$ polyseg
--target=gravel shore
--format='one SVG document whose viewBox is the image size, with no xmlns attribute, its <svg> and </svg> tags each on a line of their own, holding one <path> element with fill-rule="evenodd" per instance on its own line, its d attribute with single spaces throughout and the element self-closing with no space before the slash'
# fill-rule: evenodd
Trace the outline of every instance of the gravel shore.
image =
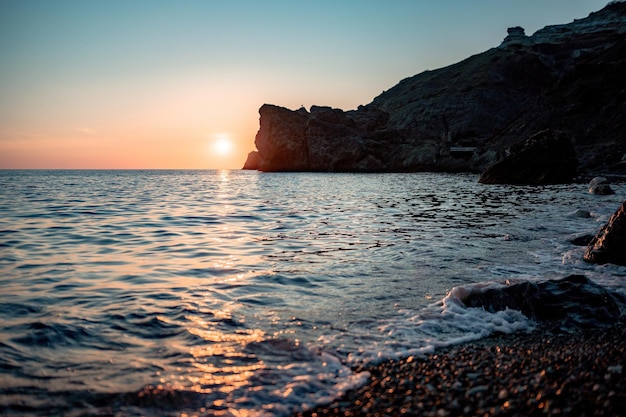
<svg viewBox="0 0 626 417">
<path fill-rule="evenodd" d="M 460 416 L 626 416 L 626 325 L 619 323 L 609 329 L 562 334 L 540 331 L 529 334 L 502 335 L 467 344 L 447 348 L 423 357 L 410 357 L 402 360 L 386 362 L 369 369 L 371 380 L 366 386 L 351 392 L 331 404 L 296 414 L 298 416 Z"/>
</svg>

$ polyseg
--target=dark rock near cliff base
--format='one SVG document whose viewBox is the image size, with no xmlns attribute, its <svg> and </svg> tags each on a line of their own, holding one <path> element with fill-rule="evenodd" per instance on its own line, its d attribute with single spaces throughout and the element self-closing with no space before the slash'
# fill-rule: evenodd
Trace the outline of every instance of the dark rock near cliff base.
<svg viewBox="0 0 626 417">
<path fill-rule="evenodd" d="M 253 151 L 249 153 L 245 163 L 242 169 L 245 170 L 259 170 L 261 167 L 263 163 L 262 157 L 260 155 L 257 151 Z"/>
<path fill-rule="evenodd" d="M 487 169 L 479 178 L 479 183 L 490 184 L 508 184 L 531 185 L 567 183 L 572 181 L 576 173 L 577 160 L 571 141 L 563 132 L 557 132 L 546 130 L 536 134 L 527 140 L 511 147 L 510 154 Z"/>
<path fill-rule="evenodd" d="M 584 260 L 588 262 L 600 264 L 611 263 L 621 265 L 626 265 L 626 201 L 624 201 L 619 209 L 612 215 L 607 224 L 603 226 L 589 244 L 584 255 Z"/>
</svg>

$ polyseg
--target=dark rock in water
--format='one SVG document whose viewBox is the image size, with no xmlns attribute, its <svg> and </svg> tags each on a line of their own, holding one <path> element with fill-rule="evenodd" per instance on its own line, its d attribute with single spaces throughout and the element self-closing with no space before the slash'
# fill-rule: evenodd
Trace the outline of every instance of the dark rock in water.
<svg viewBox="0 0 626 417">
<path fill-rule="evenodd" d="M 577 328 L 592 328 L 605 325 L 613 325 L 621 316 L 621 310 L 625 305 L 625 300 L 619 295 L 610 291 L 581 275 L 573 275 L 559 280 L 550 280 L 539 282 L 524 282 L 508 286 L 501 289 L 489 289 L 483 292 L 477 291 L 469 294 L 462 302 L 469 307 L 482 307 L 491 312 L 504 310 L 508 308 L 521 311 L 525 316 L 540 322 L 545 322 L 563 330 L 571 330 Z"/>
<path fill-rule="evenodd" d="M 608 180 L 604 177 L 595 177 L 590 181 L 589 188 L 589 193 L 597 195 L 610 195 L 615 193 L 610 186 Z"/>
<path fill-rule="evenodd" d="M 591 217 L 591 213 L 588 210 L 578 209 L 574 211 L 569 213 L 568 214 L 569 217 L 585 218 L 589 218 Z"/>
<path fill-rule="evenodd" d="M 599 184 L 590 187 L 589 190 L 590 193 L 596 195 L 610 195 L 614 194 L 614 192 L 610 186 L 609 184 Z"/>
<path fill-rule="evenodd" d="M 591 242 L 594 237 L 593 235 L 587 234 L 583 234 L 574 237 L 569 240 L 570 243 L 577 246 L 586 246 Z"/>
<path fill-rule="evenodd" d="M 607 178 L 598 176 L 599 177 L 595 177 L 590 181 L 589 186 L 591 187 L 602 184 L 608 184 L 609 182 Z"/>
<path fill-rule="evenodd" d="M 346 171 L 412 171 L 481 172 L 501 158 L 514 143 L 544 130 L 561 131 L 571 140 L 578 159 L 580 174 L 601 172 L 626 175 L 626 117 L 617 117 L 626 113 L 626 2 L 610 3 L 601 10 L 567 24 L 546 27 L 527 37 L 522 28 L 510 28 L 503 44 L 449 66 L 421 73 L 405 79 L 373 99 L 371 103 L 350 111 L 313 106 L 309 112 L 303 109 L 293 111 L 275 106 L 261 106 L 260 128 L 256 138 L 261 170 Z M 246 166 L 256 166 L 251 159 Z"/>
<path fill-rule="evenodd" d="M 583 257 L 585 261 L 598 264 L 611 263 L 626 266 L 626 201 L 624 201 L 621 206 L 610 218 L 607 224 L 603 226 L 589 244 Z"/>
<path fill-rule="evenodd" d="M 546 130 L 534 135 L 528 139 L 511 147 L 510 154 L 487 169 L 479 178 L 479 183 L 490 184 L 506 184 L 533 185 L 567 183 L 571 182 L 576 173 L 577 162 L 575 152 L 570 139 L 562 132 Z"/>
</svg>

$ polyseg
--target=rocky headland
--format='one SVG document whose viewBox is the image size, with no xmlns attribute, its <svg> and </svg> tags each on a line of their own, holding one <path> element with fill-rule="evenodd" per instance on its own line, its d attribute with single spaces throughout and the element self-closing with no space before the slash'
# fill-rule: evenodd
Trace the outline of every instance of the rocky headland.
<svg viewBox="0 0 626 417">
<path fill-rule="evenodd" d="M 568 170 L 565 176 L 540 175 L 531 180 L 515 179 L 519 183 L 568 182 L 575 175 L 626 174 L 626 80 L 626 2 L 613 2 L 601 10 L 567 24 L 546 27 L 527 37 L 522 27 L 510 28 L 506 37 L 500 45 L 450 66 L 409 77 L 377 97 L 370 103 L 349 111 L 320 106 L 295 110 L 267 104 L 260 107 L 260 127 L 255 139 L 256 151 L 250 154 L 243 168 L 267 171 L 328 171 L 383 172 L 437 171 L 452 172 L 481 172 L 519 147 L 542 131 L 558 132 L 538 137 L 558 138 L 563 147 L 563 162 Z"/>
</svg>

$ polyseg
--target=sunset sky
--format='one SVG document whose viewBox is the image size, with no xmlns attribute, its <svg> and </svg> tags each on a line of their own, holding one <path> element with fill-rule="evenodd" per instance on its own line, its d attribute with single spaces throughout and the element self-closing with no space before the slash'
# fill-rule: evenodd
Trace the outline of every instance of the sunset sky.
<svg viewBox="0 0 626 417">
<path fill-rule="evenodd" d="M 254 137 L 258 128 L 258 108 L 265 102 L 294 109 L 315 104 L 350 109 L 367 102 L 402 79 L 428 69 L 440 68 L 500 44 L 510 26 L 523 26 L 528 35 L 548 24 L 567 23 L 602 8 L 609 0 L 474 0 L 395 0 L 385 1 L 352 0 L 312 1 L 158 1 L 0 0 L 0 168 L 241 168 L 248 152 L 254 150 Z"/>
</svg>

